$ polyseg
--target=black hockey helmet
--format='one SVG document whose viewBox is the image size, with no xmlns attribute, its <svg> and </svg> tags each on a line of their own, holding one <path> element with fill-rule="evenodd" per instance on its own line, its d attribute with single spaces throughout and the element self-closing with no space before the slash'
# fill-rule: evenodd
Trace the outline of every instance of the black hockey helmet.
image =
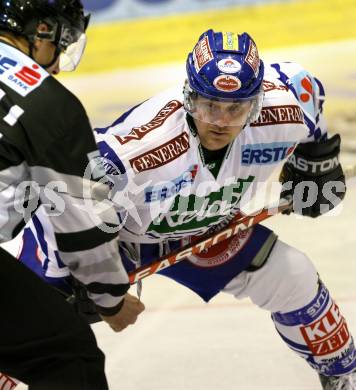
<svg viewBox="0 0 356 390">
<path fill-rule="evenodd" d="M 80 0 L 0 0 L 0 30 L 5 30 L 24 37 L 29 41 L 31 50 L 34 40 L 38 38 L 51 41 L 57 48 L 56 58 L 51 64 L 47 64 L 45 67 L 51 66 L 55 61 L 59 54 L 64 53 L 63 58 L 61 55 L 61 66 L 62 70 L 73 70 L 78 65 L 86 43 L 85 32 L 89 22 L 90 15 L 85 15 L 82 4 Z M 37 27 L 41 22 L 46 24 L 50 31 L 42 32 L 37 31 Z"/>
</svg>

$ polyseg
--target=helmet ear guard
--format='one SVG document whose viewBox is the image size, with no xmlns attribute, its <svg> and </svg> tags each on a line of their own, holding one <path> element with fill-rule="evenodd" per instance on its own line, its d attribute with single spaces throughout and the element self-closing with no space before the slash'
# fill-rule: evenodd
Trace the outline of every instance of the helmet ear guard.
<svg viewBox="0 0 356 390">
<path fill-rule="evenodd" d="M 189 113 L 191 113 L 193 111 L 194 107 L 192 100 L 193 99 L 197 97 L 197 92 L 193 91 L 188 82 L 188 80 L 185 80 L 184 86 L 183 89 L 184 103 L 183 103 L 185 110 Z"/>
<path fill-rule="evenodd" d="M 247 120 L 246 124 L 250 124 L 256 121 L 258 121 L 257 120 L 261 113 L 263 103 L 264 95 L 264 91 L 262 86 L 258 95 L 257 94 L 254 101 L 250 112 Z"/>
</svg>

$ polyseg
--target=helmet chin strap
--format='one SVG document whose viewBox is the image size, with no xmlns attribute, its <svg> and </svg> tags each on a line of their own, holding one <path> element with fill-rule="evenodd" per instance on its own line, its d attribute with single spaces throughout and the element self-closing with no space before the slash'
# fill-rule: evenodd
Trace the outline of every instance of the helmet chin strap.
<svg viewBox="0 0 356 390">
<path fill-rule="evenodd" d="M 34 45 L 32 41 L 29 44 L 30 58 L 31 58 L 36 62 L 43 68 L 47 70 L 49 68 L 55 64 L 61 53 L 61 50 L 57 47 L 56 47 L 53 58 L 50 62 L 46 64 L 42 64 L 35 60 L 34 55 Z"/>
</svg>

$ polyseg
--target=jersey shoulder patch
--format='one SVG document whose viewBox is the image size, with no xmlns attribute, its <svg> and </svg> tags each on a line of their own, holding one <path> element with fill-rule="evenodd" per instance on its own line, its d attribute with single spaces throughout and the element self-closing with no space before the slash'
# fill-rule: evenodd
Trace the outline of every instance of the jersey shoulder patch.
<svg viewBox="0 0 356 390">
<path fill-rule="evenodd" d="M 0 60 L 0 82 L 6 85 L 11 89 L 23 97 L 24 97 L 39 87 L 46 78 L 50 76 L 48 72 L 42 68 L 29 57 L 18 50 L 4 43 L 0 43 L 0 51 L 1 55 Z"/>
<path fill-rule="evenodd" d="M 96 129 L 97 133 L 106 134 L 113 134 L 121 145 L 130 144 L 137 144 L 138 141 L 146 140 L 149 138 L 156 138 L 159 133 L 168 132 L 173 128 L 176 121 L 176 115 L 183 106 L 181 89 L 175 88 L 163 92 L 155 96 L 132 108 L 123 114 L 109 127 L 105 129 Z"/>
<path fill-rule="evenodd" d="M 271 65 L 277 73 L 279 79 L 287 86 L 288 86 L 295 96 L 306 115 L 310 118 L 314 118 L 318 108 L 315 104 L 315 100 L 319 95 L 319 85 L 313 76 L 299 64 L 286 62 L 287 63 L 277 63 Z"/>
</svg>

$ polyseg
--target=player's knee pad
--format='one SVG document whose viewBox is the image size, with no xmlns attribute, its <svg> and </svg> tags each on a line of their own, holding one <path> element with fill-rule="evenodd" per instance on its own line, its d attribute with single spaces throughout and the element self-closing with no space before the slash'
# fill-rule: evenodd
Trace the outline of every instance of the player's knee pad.
<svg viewBox="0 0 356 390">
<path fill-rule="evenodd" d="M 318 284 L 318 277 L 317 272 L 313 264 L 306 255 L 294 248 L 278 240 L 265 265 L 259 270 L 251 274 L 248 289 L 248 294 L 253 302 L 260 307 L 271 312 L 288 312 L 304 306 L 313 299 L 316 293 Z"/>
<path fill-rule="evenodd" d="M 356 368 L 356 352 L 352 336 L 350 334 L 345 319 L 341 314 L 338 307 L 331 298 L 328 291 L 324 285 L 320 282 L 318 292 L 312 301 L 308 304 L 296 310 L 289 312 L 277 312 L 272 314 L 272 318 L 275 324 L 277 331 L 290 348 L 300 355 L 315 369 L 320 373 L 327 375 L 341 375 L 349 372 Z"/>
</svg>

